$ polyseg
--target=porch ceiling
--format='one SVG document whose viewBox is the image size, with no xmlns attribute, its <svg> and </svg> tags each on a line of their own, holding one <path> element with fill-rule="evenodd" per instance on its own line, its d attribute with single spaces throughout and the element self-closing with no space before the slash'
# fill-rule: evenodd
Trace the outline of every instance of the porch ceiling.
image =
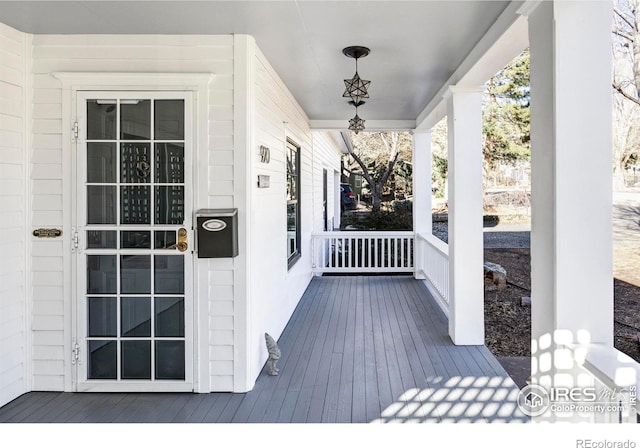
<svg viewBox="0 0 640 448">
<path fill-rule="evenodd" d="M 173 1 L 0 1 L 0 21 L 22 31 L 37 34 L 214 34 L 240 33 L 254 35 L 260 48 L 282 78 L 311 120 L 346 120 L 353 115 L 353 109 L 342 96 L 344 79 L 353 76 L 354 61 L 342 55 L 341 49 L 352 44 L 371 47 L 371 54 L 359 62 L 359 72 L 363 78 L 372 80 L 370 91 L 371 98 L 361 110 L 361 115 L 368 120 L 416 120 L 454 75 L 462 63 L 470 66 L 475 63 L 472 59 L 481 57 L 490 46 L 484 34 L 495 34 L 496 28 L 506 28 L 517 18 L 515 2 L 491 0 L 431 1 Z M 499 38 L 499 33 L 488 40 Z"/>
</svg>

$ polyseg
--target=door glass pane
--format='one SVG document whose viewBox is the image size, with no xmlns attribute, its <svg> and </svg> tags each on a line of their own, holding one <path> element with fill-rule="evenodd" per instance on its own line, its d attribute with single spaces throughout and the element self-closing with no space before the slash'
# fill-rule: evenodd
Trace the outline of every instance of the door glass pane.
<svg viewBox="0 0 640 448">
<path fill-rule="evenodd" d="M 125 380 L 185 380 L 186 344 L 185 299 L 185 256 L 176 249 L 178 227 L 185 226 L 185 127 L 185 101 L 181 99 L 145 99 L 129 99 L 87 100 L 86 145 L 78 160 L 83 160 L 86 177 L 86 209 L 87 227 L 82 235 L 86 270 L 86 288 L 84 321 L 79 327 L 86 328 L 85 337 L 87 379 L 116 381 Z"/>
<path fill-rule="evenodd" d="M 103 143 L 89 142 L 87 145 L 87 182 L 92 183 L 112 183 L 116 182 L 116 168 L 115 170 L 116 160 L 115 143 Z"/>
<path fill-rule="evenodd" d="M 88 342 L 88 372 L 87 370 L 88 379 L 117 379 L 117 348 L 116 341 L 92 340 Z"/>
<path fill-rule="evenodd" d="M 121 100 L 121 140 L 148 140 L 152 137 L 150 133 L 151 129 L 150 100 Z"/>
<path fill-rule="evenodd" d="M 87 140 L 112 140 L 116 138 L 116 100 L 87 100 Z"/>
<path fill-rule="evenodd" d="M 173 249 L 175 244 L 177 243 L 177 238 L 176 231 L 155 231 L 155 249 Z"/>
<path fill-rule="evenodd" d="M 155 289 L 156 294 L 184 294 L 184 257 L 181 255 L 155 255 L 155 267 L 154 271 Z"/>
<path fill-rule="evenodd" d="M 147 294 L 151 293 L 151 278 L 150 280 L 151 268 L 150 263 L 151 257 L 147 255 L 121 255 L 121 267 L 120 271 L 121 279 L 121 292 L 127 294 Z"/>
<path fill-rule="evenodd" d="M 116 297 L 90 297 L 88 300 L 88 337 L 100 337 L 117 336 L 117 301 Z"/>
<path fill-rule="evenodd" d="M 151 249 L 151 231 L 121 231 L 121 248 L 126 249 Z"/>
<path fill-rule="evenodd" d="M 150 187 L 146 186 L 121 186 L 121 203 L 120 207 L 121 211 L 121 215 L 120 220 L 121 224 L 151 224 L 151 215 L 150 206 L 151 200 L 150 196 L 151 192 Z"/>
<path fill-rule="evenodd" d="M 156 297 L 154 310 L 155 312 L 155 336 L 160 337 L 184 337 L 184 299 L 173 297 Z"/>
<path fill-rule="evenodd" d="M 155 341 L 155 378 L 161 380 L 185 380 L 185 346 L 184 341 Z"/>
<path fill-rule="evenodd" d="M 87 186 L 87 224 L 116 224 L 116 186 Z"/>
<path fill-rule="evenodd" d="M 184 140 L 184 100 L 156 100 L 154 109 L 155 135 L 156 140 Z"/>
<path fill-rule="evenodd" d="M 297 221 L 297 203 L 291 203 L 287 205 L 287 256 L 289 257 L 297 252 L 297 230 L 298 226 Z"/>
<path fill-rule="evenodd" d="M 151 341 L 146 340 L 144 341 L 121 341 L 121 364 L 122 362 L 121 375 L 122 379 L 151 379 Z"/>
<path fill-rule="evenodd" d="M 114 231 L 87 231 L 87 244 L 86 249 L 116 248 L 116 241 L 117 233 Z"/>
<path fill-rule="evenodd" d="M 149 297 L 123 297 L 121 300 L 121 327 L 122 337 L 151 337 L 151 302 Z"/>
<path fill-rule="evenodd" d="M 117 286 L 116 275 L 116 255 L 87 255 L 87 294 L 115 294 Z"/>
<path fill-rule="evenodd" d="M 120 154 L 120 179 L 122 183 L 150 183 L 151 164 L 150 143 L 121 143 Z"/>
<path fill-rule="evenodd" d="M 161 186 L 155 187 L 156 201 L 156 224 L 182 224 L 184 221 L 184 188 L 181 186 Z"/>
<path fill-rule="evenodd" d="M 184 144 L 168 143 L 155 143 L 156 162 L 155 171 L 155 180 L 159 183 L 184 183 Z"/>
</svg>

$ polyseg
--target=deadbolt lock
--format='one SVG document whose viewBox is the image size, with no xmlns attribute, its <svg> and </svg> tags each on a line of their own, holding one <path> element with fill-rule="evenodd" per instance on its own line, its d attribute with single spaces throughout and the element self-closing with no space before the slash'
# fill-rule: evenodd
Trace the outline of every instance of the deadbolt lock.
<svg viewBox="0 0 640 448">
<path fill-rule="evenodd" d="M 178 231 L 178 239 L 176 247 L 181 252 L 185 252 L 188 248 L 188 233 L 186 229 L 181 227 Z"/>
</svg>

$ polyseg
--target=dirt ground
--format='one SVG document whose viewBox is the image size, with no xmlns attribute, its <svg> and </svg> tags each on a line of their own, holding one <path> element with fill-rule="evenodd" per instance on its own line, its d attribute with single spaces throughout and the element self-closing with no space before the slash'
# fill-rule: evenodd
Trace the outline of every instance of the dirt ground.
<svg viewBox="0 0 640 448">
<path fill-rule="evenodd" d="M 521 301 L 522 297 L 530 297 L 530 252 L 528 248 L 484 249 L 485 261 L 501 264 L 507 270 L 507 288 L 499 291 L 485 291 L 485 343 L 496 357 L 513 357 L 530 356 L 530 339 L 531 323 L 530 306 L 522 306 Z M 614 251 L 614 325 L 615 347 L 640 362 L 640 343 L 638 339 L 640 330 L 640 286 L 640 270 L 637 266 L 640 261 L 640 247 L 616 247 Z"/>
<path fill-rule="evenodd" d="M 530 297 L 530 257 L 528 248 L 502 248 L 498 249 L 484 249 L 484 262 L 497 263 L 505 268 L 507 272 L 507 289 L 492 291 L 485 291 L 485 344 L 496 357 L 512 357 L 531 356 L 530 344 L 531 338 L 531 319 L 530 306 L 524 306 L 520 303 L 523 296 Z"/>
</svg>

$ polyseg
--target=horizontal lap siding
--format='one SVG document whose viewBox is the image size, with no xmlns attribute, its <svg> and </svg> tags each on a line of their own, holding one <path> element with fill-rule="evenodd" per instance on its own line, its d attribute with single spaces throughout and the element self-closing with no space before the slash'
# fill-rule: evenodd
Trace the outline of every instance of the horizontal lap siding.
<svg viewBox="0 0 640 448">
<path fill-rule="evenodd" d="M 324 196 L 323 187 L 323 170 L 327 169 L 327 220 L 329 224 L 328 230 L 333 230 L 331 223 L 337 221 L 335 216 L 335 192 L 339 185 L 334 185 L 334 172 L 339 172 L 340 168 L 341 154 L 336 143 L 331 136 L 323 132 L 313 131 L 313 138 L 314 161 L 313 174 L 314 183 L 313 196 L 314 204 L 318 204 L 314 209 L 314 231 L 319 232 L 324 230 L 324 218 L 322 210 L 322 205 Z"/>
<path fill-rule="evenodd" d="M 314 227 L 314 216 L 322 204 L 315 201 L 313 172 L 312 167 L 315 158 L 312 136 L 307 117 L 287 88 L 261 52 L 257 49 L 255 63 L 255 81 L 252 126 L 255 144 L 251 148 L 252 173 L 270 176 L 270 188 L 259 188 L 254 184 L 252 192 L 252 214 L 250 243 L 251 249 L 251 318 L 249 339 L 251 343 L 250 363 L 253 379 L 257 376 L 267 356 L 263 334 L 267 332 L 277 339 L 283 330 L 300 299 L 311 277 L 310 237 Z M 287 137 L 300 146 L 301 166 L 300 180 L 301 186 L 301 257 L 291 269 L 287 269 L 286 247 L 287 243 L 286 188 L 286 141 Z M 259 146 L 267 146 L 270 151 L 270 163 L 260 162 Z"/>
<path fill-rule="evenodd" d="M 208 130 L 209 144 L 196 147 L 198 164 L 206 163 L 208 176 L 201 184 L 207 188 L 200 191 L 199 207 L 233 207 L 233 159 L 229 153 L 233 148 L 233 36 L 75 35 L 38 35 L 33 37 L 33 149 L 32 178 L 33 226 L 62 226 L 70 217 L 71 211 L 63 208 L 66 199 L 63 184 L 66 167 L 62 162 L 70 156 L 62 153 L 62 92 L 60 82 L 49 74 L 53 72 L 202 72 L 215 74 L 207 101 L 209 117 Z M 62 390 L 64 386 L 65 362 L 64 344 L 69 335 L 64 334 L 64 313 L 71 309 L 70 273 L 63 272 L 63 258 L 69 243 L 66 232 L 62 239 L 55 242 L 33 241 L 34 313 L 33 331 L 34 389 L 39 390 Z M 221 296 L 213 295 L 221 292 L 217 288 L 233 281 L 233 262 L 196 262 L 199 276 L 206 277 L 208 290 L 198 290 L 209 301 L 207 309 L 211 326 L 211 341 L 228 341 L 228 332 L 233 332 L 233 285 Z M 216 384 L 211 384 L 212 390 L 232 390 L 225 385 L 233 382 L 227 363 L 233 362 L 233 350 L 219 350 L 212 343 L 210 352 L 211 368 L 220 373 Z M 214 323 L 223 325 L 222 333 L 214 332 Z"/>
<path fill-rule="evenodd" d="M 26 112 L 24 96 L 26 85 L 26 35 L 0 23 L 0 231 L 4 237 L 0 240 L 0 407 L 28 390 L 29 383 L 25 376 L 25 366 L 27 362 L 26 327 L 26 232 L 26 161 L 25 128 Z"/>
</svg>

